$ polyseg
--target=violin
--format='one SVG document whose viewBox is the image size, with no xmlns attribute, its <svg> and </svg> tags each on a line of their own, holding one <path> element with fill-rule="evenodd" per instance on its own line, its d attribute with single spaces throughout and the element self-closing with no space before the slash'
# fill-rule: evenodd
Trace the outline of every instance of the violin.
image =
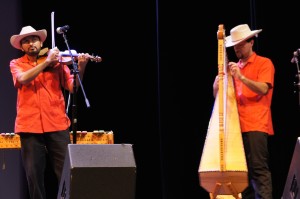
<svg viewBox="0 0 300 199">
<path fill-rule="evenodd" d="M 59 52 L 59 62 L 64 64 L 68 65 L 72 64 L 72 55 L 74 58 L 78 58 L 79 52 L 78 54 L 75 50 L 71 50 L 71 55 L 68 50 L 63 51 L 65 52 Z M 47 48 L 45 48 L 40 51 L 39 56 L 38 62 L 40 63 L 46 59 L 49 49 Z M 88 55 L 89 59 L 92 61 L 97 63 L 102 61 L 102 58 L 99 56 Z"/>
<path fill-rule="evenodd" d="M 71 55 L 73 56 L 76 58 L 77 58 L 79 54 L 74 50 L 70 50 L 71 52 L 71 54 L 70 53 L 68 50 L 63 51 L 65 52 L 60 52 L 59 55 L 61 59 L 60 59 L 61 61 L 59 62 L 67 63 L 72 61 L 71 56 Z M 102 61 L 102 58 L 99 56 L 88 55 L 89 59 L 92 61 L 97 63 Z"/>
</svg>

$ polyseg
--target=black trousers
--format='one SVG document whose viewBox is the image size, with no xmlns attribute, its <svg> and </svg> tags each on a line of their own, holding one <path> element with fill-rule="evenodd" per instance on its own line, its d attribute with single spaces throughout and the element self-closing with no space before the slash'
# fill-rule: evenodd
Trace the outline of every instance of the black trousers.
<svg viewBox="0 0 300 199">
<path fill-rule="evenodd" d="M 256 132 L 248 132 L 242 133 L 242 135 L 245 152 L 248 170 L 249 185 L 242 193 L 242 199 L 272 199 L 272 182 L 271 173 L 269 167 L 269 162 L 268 139 L 268 134 L 263 132 L 259 132 L 255 131 Z"/>
<path fill-rule="evenodd" d="M 59 131 L 46 133 L 42 134 L 28 133 L 20 133 L 21 145 L 21 152 L 22 160 L 26 175 L 28 184 L 29 194 L 31 199 L 46 199 L 45 176 L 45 171 L 47 164 L 47 159 L 49 159 L 53 170 L 55 174 L 55 179 L 57 179 L 57 184 L 59 185 L 63 169 L 64 162 L 68 144 L 70 144 L 70 135 L 68 129 L 63 131 Z M 52 198 L 56 199 L 56 196 Z M 58 192 L 58 186 L 57 189 Z"/>
</svg>

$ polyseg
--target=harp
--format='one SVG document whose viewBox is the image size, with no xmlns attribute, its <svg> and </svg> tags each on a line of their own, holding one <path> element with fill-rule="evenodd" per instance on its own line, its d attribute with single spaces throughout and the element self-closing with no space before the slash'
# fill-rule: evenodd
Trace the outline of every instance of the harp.
<svg viewBox="0 0 300 199">
<path fill-rule="evenodd" d="M 204 188 L 209 194 L 211 199 L 219 198 L 217 196 L 224 196 L 220 198 L 241 198 L 240 194 L 248 185 L 248 172 L 240 126 L 234 87 L 233 78 L 227 70 L 227 60 L 225 44 L 225 30 L 222 23 L 219 27 L 217 34 L 218 40 L 218 66 L 219 90 L 216 96 L 212 113 L 209 123 L 207 133 L 205 140 L 199 167 L 198 172 L 200 186 Z"/>
</svg>

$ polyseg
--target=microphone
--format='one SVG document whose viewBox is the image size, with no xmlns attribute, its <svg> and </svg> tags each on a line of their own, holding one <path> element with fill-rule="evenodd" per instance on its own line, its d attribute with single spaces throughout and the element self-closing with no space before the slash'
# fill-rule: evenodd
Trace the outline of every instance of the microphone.
<svg viewBox="0 0 300 199">
<path fill-rule="evenodd" d="M 62 34 L 67 32 L 69 29 L 70 28 L 69 25 L 64 25 L 66 26 L 58 27 L 56 30 L 56 31 L 58 34 Z"/>
<path fill-rule="evenodd" d="M 300 52 L 300 49 L 296 49 L 298 50 L 294 51 L 293 55 L 294 55 L 291 61 L 291 63 L 299 62 L 298 61 L 298 57 L 299 53 L 297 52 Z"/>
</svg>

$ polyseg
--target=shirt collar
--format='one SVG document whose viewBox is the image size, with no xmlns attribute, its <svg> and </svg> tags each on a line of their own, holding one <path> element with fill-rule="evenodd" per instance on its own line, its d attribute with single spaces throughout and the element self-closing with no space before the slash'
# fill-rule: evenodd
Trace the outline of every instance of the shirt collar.
<svg viewBox="0 0 300 199">
<path fill-rule="evenodd" d="M 243 63 L 242 60 L 239 60 L 237 64 L 239 68 L 243 69 L 241 68 L 243 68 L 249 63 L 253 62 L 256 56 L 256 54 L 257 53 L 253 52 L 249 59 L 248 58 L 247 62 Z"/>
</svg>

